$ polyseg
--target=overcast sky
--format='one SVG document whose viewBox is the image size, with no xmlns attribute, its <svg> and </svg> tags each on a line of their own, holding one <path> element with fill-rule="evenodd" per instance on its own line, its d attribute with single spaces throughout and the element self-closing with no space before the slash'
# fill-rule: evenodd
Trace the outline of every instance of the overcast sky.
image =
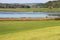
<svg viewBox="0 0 60 40">
<path fill-rule="evenodd" d="M 0 3 L 44 3 L 48 1 L 52 1 L 50 0 L 0 0 Z"/>
</svg>

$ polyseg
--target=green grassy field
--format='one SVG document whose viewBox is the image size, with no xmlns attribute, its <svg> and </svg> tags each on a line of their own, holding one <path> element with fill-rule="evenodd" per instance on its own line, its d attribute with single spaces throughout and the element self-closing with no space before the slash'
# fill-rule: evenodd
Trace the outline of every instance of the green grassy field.
<svg viewBox="0 0 60 40">
<path fill-rule="evenodd" d="M 15 12 L 60 12 L 60 8 L 55 8 L 51 9 L 45 8 L 0 8 L 0 11 L 4 11 Z"/>
<path fill-rule="evenodd" d="M 60 21 L 0 21 L 0 40 L 60 40 Z"/>
</svg>

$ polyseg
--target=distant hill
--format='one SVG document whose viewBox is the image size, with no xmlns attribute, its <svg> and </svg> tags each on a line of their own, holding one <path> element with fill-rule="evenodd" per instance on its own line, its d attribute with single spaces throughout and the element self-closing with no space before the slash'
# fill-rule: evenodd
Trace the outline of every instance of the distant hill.
<svg viewBox="0 0 60 40">
<path fill-rule="evenodd" d="M 49 1 L 43 5 L 47 7 L 49 6 L 53 6 L 55 8 L 60 8 L 60 0 L 56 1 Z"/>
</svg>

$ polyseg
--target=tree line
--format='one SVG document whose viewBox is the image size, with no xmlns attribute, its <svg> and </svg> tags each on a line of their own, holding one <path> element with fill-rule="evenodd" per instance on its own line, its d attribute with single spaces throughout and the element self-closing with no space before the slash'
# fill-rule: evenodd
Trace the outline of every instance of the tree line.
<svg viewBox="0 0 60 40">
<path fill-rule="evenodd" d="M 12 4 L 4 3 L 0 3 L 0 8 L 29 8 L 31 7 L 27 5 L 17 4 Z"/>
<path fill-rule="evenodd" d="M 60 8 L 60 0 L 57 1 L 49 1 L 45 3 L 35 3 L 35 4 L 32 3 L 32 4 L 29 4 L 29 5 L 25 5 L 25 4 L 16 4 L 16 3 L 15 4 L 8 4 L 8 3 L 0 3 L 0 8 L 52 8 L 53 7 L 53 8 Z M 27 3 L 28 4 L 28 3 Z M 33 4 L 33 5 L 32 4 Z"/>
</svg>

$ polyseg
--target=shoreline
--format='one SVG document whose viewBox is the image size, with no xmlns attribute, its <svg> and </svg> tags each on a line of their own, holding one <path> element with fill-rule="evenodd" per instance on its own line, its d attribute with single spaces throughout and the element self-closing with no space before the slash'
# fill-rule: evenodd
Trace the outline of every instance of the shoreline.
<svg viewBox="0 0 60 40">
<path fill-rule="evenodd" d="M 0 21 L 39 21 L 50 20 L 55 20 L 55 18 L 0 18 Z"/>
<path fill-rule="evenodd" d="M 0 8 L 0 12 L 60 12 L 60 8 L 55 8 L 51 9 L 45 8 Z"/>
</svg>

